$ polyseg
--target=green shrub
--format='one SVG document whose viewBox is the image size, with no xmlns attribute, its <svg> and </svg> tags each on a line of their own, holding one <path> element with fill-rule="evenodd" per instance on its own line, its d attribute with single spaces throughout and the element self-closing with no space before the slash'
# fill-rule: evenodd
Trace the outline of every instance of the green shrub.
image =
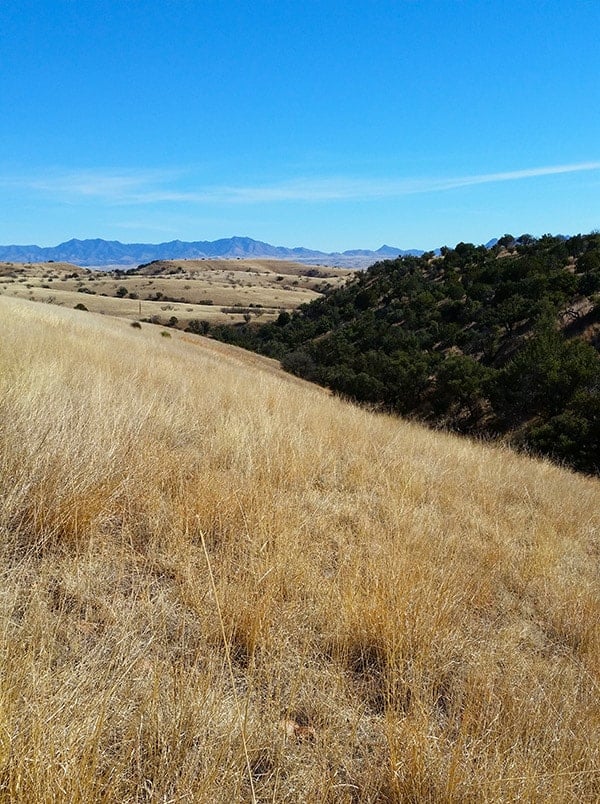
<svg viewBox="0 0 600 804">
<path fill-rule="evenodd" d="M 593 389 L 577 393 L 571 403 L 564 411 L 544 422 L 527 430 L 521 439 L 521 443 L 533 452 L 548 455 L 571 466 L 576 469 L 592 473 L 600 473 L 600 391 Z"/>
<path fill-rule="evenodd" d="M 189 321 L 186 331 L 194 334 L 205 335 L 209 333 L 210 327 L 210 323 L 206 320 L 193 319 Z"/>
</svg>

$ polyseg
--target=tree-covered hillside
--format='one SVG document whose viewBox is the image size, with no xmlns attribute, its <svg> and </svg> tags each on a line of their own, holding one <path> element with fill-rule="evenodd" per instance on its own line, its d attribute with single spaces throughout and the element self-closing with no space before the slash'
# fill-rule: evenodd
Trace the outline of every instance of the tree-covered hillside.
<svg viewBox="0 0 600 804">
<path fill-rule="evenodd" d="M 275 324 L 213 329 L 211 335 L 282 360 L 285 369 L 356 400 L 463 432 L 494 436 L 509 435 L 515 444 L 589 472 L 600 470 L 600 233 L 564 238 L 505 235 L 492 249 L 465 243 L 443 249 L 440 257 L 431 253 L 378 262 L 347 285 L 301 308 L 295 314 L 282 313 Z"/>
</svg>

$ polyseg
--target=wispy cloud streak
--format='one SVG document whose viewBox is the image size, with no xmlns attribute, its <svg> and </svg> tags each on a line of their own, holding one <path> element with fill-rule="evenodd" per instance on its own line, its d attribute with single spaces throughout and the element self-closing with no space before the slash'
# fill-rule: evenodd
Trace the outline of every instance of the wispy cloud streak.
<svg viewBox="0 0 600 804">
<path fill-rule="evenodd" d="M 106 172 L 86 171 L 57 174 L 34 178 L 0 178 L 0 186 L 54 195 L 65 200 L 101 199 L 108 203 L 129 205 L 182 203 L 201 204 L 253 204 L 299 202 L 313 203 L 333 201 L 397 198 L 410 195 L 442 192 L 473 186 L 502 182 L 518 181 L 540 177 L 600 170 L 600 162 L 581 163 L 540 167 L 509 171 L 461 176 L 396 179 L 352 179 L 341 177 L 317 178 L 304 178 L 268 185 L 214 185 L 193 189 L 178 189 L 179 182 L 192 183 L 184 171 L 124 171 Z"/>
<path fill-rule="evenodd" d="M 44 175 L 0 176 L 0 188 L 27 191 L 53 195 L 63 198 L 98 198 L 114 202 L 128 202 L 149 192 L 154 188 L 178 180 L 183 175 L 181 171 L 150 170 L 138 171 L 134 170 L 106 171 L 96 170 L 62 171 L 47 171 Z"/>
<path fill-rule="evenodd" d="M 467 186 L 498 182 L 519 180 L 544 176 L 599 170 L 600 162 L 589 162 L 575 164 L 543 167 L 504 172 L 461 177 L 440 182 L 440 186 L 432 189 L 452 189 Z"/>
</svg>

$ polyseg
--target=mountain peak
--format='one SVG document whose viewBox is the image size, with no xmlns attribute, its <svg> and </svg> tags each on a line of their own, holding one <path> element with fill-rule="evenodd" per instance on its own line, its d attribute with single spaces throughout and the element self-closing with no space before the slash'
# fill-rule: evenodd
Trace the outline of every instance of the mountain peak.
<svg viewBox="0 0 600 804">
<path fill-rule="evenodd" d="M 125 244 L 115 240 L 109 241 L 98 238 L 84 240 L 73 238 L 54 247 L 24 246 L 0 246 L 0 260 L 17 262 L 42 261 L 52 260 L 69 262 L 81 266 L 99 266 L 115 265 L 130 267 L 160 259 L 249 258 L 293 259 L 299 261 L 315 261 L 348 267 L 363 267 L 384 257 L 395 257 L 406 254 L 419 254 L 423 252 L 407 251 L 383 245 L 378 251 L 363 249 L 328 253 L 299 246 L 292 248 L 277 246 L 245 236 L 234 236 L 213 241 L 197 241 L 189 242 L 178 240 L 156 244 L 135 243 Z"/>
</svg>

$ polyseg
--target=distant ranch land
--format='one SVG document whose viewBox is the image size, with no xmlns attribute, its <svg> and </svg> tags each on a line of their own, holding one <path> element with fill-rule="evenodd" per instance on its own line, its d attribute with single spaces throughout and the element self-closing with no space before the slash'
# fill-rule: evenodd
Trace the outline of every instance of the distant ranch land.
<svg viewBox="0 0 600 804">
<path fill-rule="evenodd" d="M 127 271 L 91 269 L 63 262 L 18 263 L 0 262 L 0 294 L 183 329 L 198 321 L 210 324 L 233 324 L 256 320 L 263 322 L 274 321 L 282 310 L 290 311 L 317 298 L 328 290 L 342 286 L 355 272 L 351 270 L 271 259 L 157 260 Z"/>
</svg>

